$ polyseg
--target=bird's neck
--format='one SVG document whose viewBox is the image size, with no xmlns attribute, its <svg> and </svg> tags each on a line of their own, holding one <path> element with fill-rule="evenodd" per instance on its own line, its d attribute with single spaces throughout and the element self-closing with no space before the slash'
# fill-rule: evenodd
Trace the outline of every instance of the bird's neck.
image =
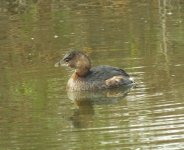
<svg viewBox="0 0 184 150">
<path fill-rule="evenodd" d="M 87 75 L 89 72 L 91 67 L 91 63 L 87 56 L 84 56 L 80 58 L 80 61 L 78 61 L 76 66 L 77 66 L 75 70 L 75 72 L 79 77 L 83 77 Z"/>
<path fill-rule="evenodd" d="M 91 68 L 85 67 L 81 67 L 83 68 L 79 68 L 75 70 L 75 74 L 79 77 L 84 77 L 89 73 L 90 69 Z"/>
</svg>

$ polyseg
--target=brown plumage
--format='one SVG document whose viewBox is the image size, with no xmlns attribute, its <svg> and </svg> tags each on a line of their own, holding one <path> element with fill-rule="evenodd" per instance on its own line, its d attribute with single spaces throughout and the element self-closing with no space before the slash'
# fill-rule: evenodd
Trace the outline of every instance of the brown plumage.
<svg viewBox="0 0 184 150">
<path fill-rule="evenodd" d="M 102 66 L 92 67 L 91 69 L 91 64 L 90 60 L 87 55 L 82 52 L 76 51 L 71 51 L 64 56 L 63 60 L 65 64 L 69 67 L 74 68 L 75 70 L 71 77 L 68 81 L 67 86 L 67 90 L 74 91 L 92 90 L 107 89 L 120 87 L 130 85 L 133 83 L 128 74 L 123 70 L 115 67 L 107 66 Z"/>
</svg>

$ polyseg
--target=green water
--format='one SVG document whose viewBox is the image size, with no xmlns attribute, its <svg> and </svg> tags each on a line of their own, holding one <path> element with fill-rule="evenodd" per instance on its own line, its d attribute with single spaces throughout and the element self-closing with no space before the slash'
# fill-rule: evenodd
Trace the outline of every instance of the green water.
<svg viewBox="0 0 184 150">
<path fill-rule="evenodd" d="M 184 80 L 183 76 L 184 68 L 184 0 L 157 0 L 153 1 L 135 0 L 125 0 L 103 1 L 90 0 L 86 1 L 46 0 L 21 0 L 23 1 L 2 0 L 0 3 L 0 150 L 84 150 L 88 149 L 93 150 L 121 150 L 175 150 L 184 149 Z M 124 68 L 134 79 L 137 84 L 137 87 L 128 91 L 106 91 L 94 93 L 67 93 L 65 87 L 68 79 L 72 71 L 64 67 L 57 68 L 53 66 L 70 48 L 80 50 L 84 50 L 92 60 L 93 66 L 100 65 L 109 65 Z"/>
</svg>

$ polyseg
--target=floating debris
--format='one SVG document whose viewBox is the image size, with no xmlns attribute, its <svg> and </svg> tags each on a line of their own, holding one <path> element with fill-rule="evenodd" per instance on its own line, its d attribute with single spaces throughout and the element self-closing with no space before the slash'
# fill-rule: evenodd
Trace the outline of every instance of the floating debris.
<svg viewBox="0 0 184 150">
<path fill-rule="evenodd" d="M 61 23 L 62 23 L 65 21 L 63 20 L 58 21 Z"/>
<path fill-rule="evenodd" d="M 179 23 L 182 23 L 182 20 L 179 20 Z"/>
<path fill-rule="evenodd" d="M 183 65 L 182 64 L 177 64 L 174 66 L 178 67 Z"/>
<path fill-rule="evenodd" d="M 54 38 L 58 38 L 59 36 L 58 35 L 54 35 Z"/>
<path fill-rule="evenodd" d="M 167 15 L 172 15 L 173 13 L 172 12 L 168 12 Z"/>
</svg>

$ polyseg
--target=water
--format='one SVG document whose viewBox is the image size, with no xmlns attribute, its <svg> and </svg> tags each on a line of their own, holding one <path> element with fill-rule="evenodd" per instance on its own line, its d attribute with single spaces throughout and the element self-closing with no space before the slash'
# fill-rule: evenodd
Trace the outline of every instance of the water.
<svg viewBox="0 0 184 150">
<path fill-rule="evenodd" d="M 132 1 L 73 1 L 47 1 L 43 0 L 37 1 L 14 1 L 7 0 L 0 2 L 0 102 L 0 149 L 5 150 L 13 150 L 17 149 L 24 150 L 56 150 L 65 149 L 69 150 L 80 149 L 97 149 L 102 150 L 111 149 L 120 150 L 118 149 L 146 150 L 150 149 L 159 150 L 175 150 L 184 149 L 184 107 L 183 80 L 184 63 L 183 59 L 184 53 L 184 46 L 183 42 L 184 38 L 184 15 L 183 11 L 184 4 L 182 0 Z M 63 67 L 57 68 L 53 66 L 71 48 L 78 49 L 82 49 L 89 55 L 92 60 L 93 66 L 104 64 L 124 68 L 134 79 L 138 87 L 129 90 L 125 90 L 81 93 L 67 93 L 65 90 L 66 83 L 72 71 Z"/>
</svg>

